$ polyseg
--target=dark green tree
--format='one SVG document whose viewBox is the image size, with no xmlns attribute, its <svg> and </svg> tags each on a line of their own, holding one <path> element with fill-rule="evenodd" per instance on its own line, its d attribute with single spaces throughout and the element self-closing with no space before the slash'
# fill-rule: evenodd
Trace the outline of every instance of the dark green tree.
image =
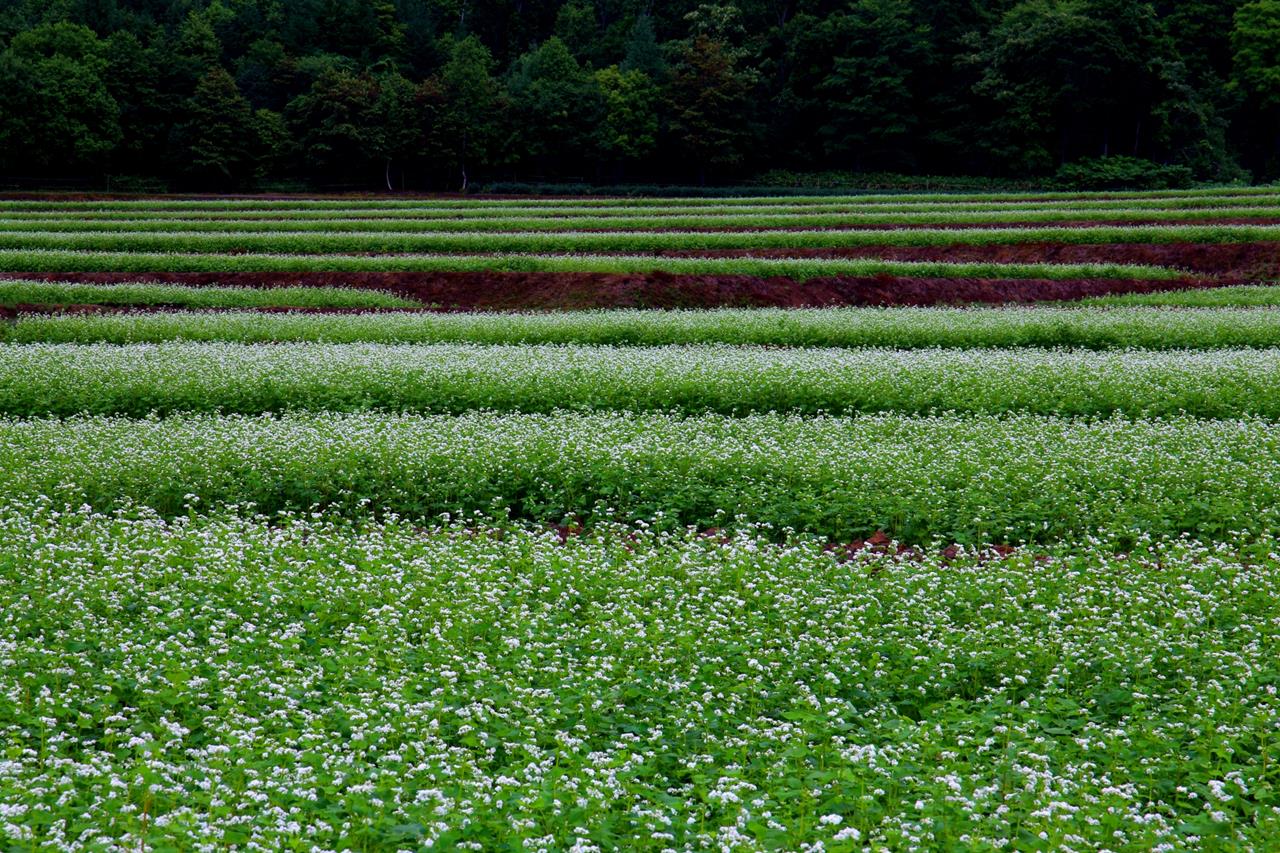
<svg viewBox="0 0 1280 853">
<path fill-rule="evenodd" d="M 385 148 L 380 126 L 370 120 L 369 112 L 378 95 L 376 82 L 371 76 L 334 65 L 323 70 L 307 92 L 293 99 L 287 107 L 286 115 L 304 156 L 315 170 L 330 181 L 349 183 L 365 180 Z"/>
<path fill-rule="evenodd" d="M 1258 171 L 1270 179 L 1280 175 L 1280 0 L 1254 0 L 1240 7 L 1235 16 L 1231 39 L 1234 72 L 1230 87 L 1243 98 L 1245 109 L 1242 124 L 1247 131 L 1245 144 Z"/>
<path fill-rule="evenodd" d="M 1042 173 L 1072 159 L 1113 155 L 1163 157 L 1157 142 L 1169 143 L 1167 128 L 1157 124 L 1162 105 L 1174 97 L 1179 71 L 1154 10 L 1150 3 L 1132 3 L 1127 0 L 1024 0 L 1011 9 L 981 45 L 974 59 L 984 70 L 976 91 L 998 109 L 989 143 L 997 159 L 1015 172 Z"/>
<path fill-rule="evenodd" d="M 369 120 L 378 131 L 374 137 L 376 152 L 384 162 L 383 178 L 387 191 L 393 191 L 393 165 L 401 164 L 401 182 L 403 186 L 403 165 L 422 151 L 425 144 L 425 118 L 422 94 L 412 82 L 396 71 L 389 71 L 377 76 L 377 98 L 370 106 Z"/>
<path fill-rule="evenodd" d="M 234 78 L 222 68 L 214 68 L 201 79 L 184 109 L 185 120 L 174 129 L 174 150 L 181 154 L 177 167 L 195 186 L 230 189 L 242 186 L 254 176 L 256 161 L 256 129 L 252 107 L 238 89 Z"/>
<path fill-rule="evenodd" d="M 656 146 L 659 125 L 657 109 L 659 98 L 659 89 L 647 75 L 638 70 L 621 71 L 617 66 L 609 66 L 595 73 L 595 81 L 602 98 L 602 117 L 597 126 L 595 142 L 598 150 L 603 156 L 612 160 L 615 178 L 620 178 L 624 167 L 638 163 L 652 154 Z"/>
<path fill-rule="evenodd" d="M 60 171 L 74 174 L 101 170 L 120 141 L 119 106 L 109 91 L 105 77 L 108 67 L 103 44 L 88 27 L 65 23 L 42 25 L 16 35 L 0 56 L 0 156 L 9 170 L 33 170 L 50 175 Z"/>
<path fill-rule="evenodd" d="M 915 168 L 912 156 L 920 123 L 920 106 L 914 89 L 928 60 L 927 30 L 915 19 L 910 0 L 856 0 L 845 15 L 832 16 L 827 25 L 833 57 L 832 67 L 816 89 L 828 117 L 819 130 L 826 153 L 835 161 L 854 171 Z"/>
<path fill-rule="evenodd" d="M 624 72 L 637 71 L 645 73 L 652 79 L 657 80 L 661 79 L 666 69 L 666 64 L 655 34 L 652 17 L 646 14 L 638 16 L 631 30 L 626 47 L 626 55 L 619 68 Z"/>
<path fill-rule="evenodd" d="M 756 81 L 755 72 L 739 66 L 735 52 L 728 44 L 705 35 L 698 35 L 678 48 L 665 94 L 671 130 L 680 153 L 691 165 L 700 182 L 705 183 L 709 171 L 726 172 L 742 165 L 753 136 L 751 121 L 751 93 Z"/>
<path fill-rule="evenodd" d="M 472 168 L 487 165 L 493 153 L 498 133 L 497 115 L 500 99 L 500 86 L 492 74 L 494 61 L 490 52 L 477 37 L 471 36 L 450 44 L 448 59 L 433 82 L 438 103 L 434 125 L 431 129 L 432 147 L 437 157 L 461 178 L 461 191 L 468 189 Z"/>
<path fill-rule="evenodd" d="M 590 0 L 568 0 L 557 12 L 555 26 L 555 36 L 560 39 L 579 60 L 585 62 L 593 62 L 598 58 L 600 45 L 599 29 L 595 7 Z"/>
<path fill-rule="evenodd" d="M 582 68 L 563 41 L 553 36 L 535 50 L 521 57 L 513 70 L 508 83 L 520 149 L 526 162 L 535 166 L 545 176 L 581 175 L 600 114 L 599 91 L 589 72 Z"/>
</svg>

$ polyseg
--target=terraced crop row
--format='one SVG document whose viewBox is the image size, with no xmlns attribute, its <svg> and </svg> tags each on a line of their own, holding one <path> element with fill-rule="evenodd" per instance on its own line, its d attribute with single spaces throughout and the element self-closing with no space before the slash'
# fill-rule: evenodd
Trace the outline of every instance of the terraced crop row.
<svg viewBox="0 0 1280 853">
<path fill-rule="evenodd" d="M 801 347 L 874 347 L 899 349 L 1027 347 L 1101 349 L 1156 349 L 1280 348 L 1280 312 L 1227 307 L 1190 310 L 1157 307 L 1161 302 L 1190 301 L 1199 291 L 1152 294 L 1151 307 L 940 309 L 765 309 L 694 311 L 609 311 L 527 314 L 416 313 L 376 314 L 265 314 L 253 312 L 158 312 L 114 314 L 26 314 L 0 326 L 0 341 L 19 343 L 160 343 L 165 341 L 431 344 L 446 343 L 647 346 L 678 344 L 726 344 Z M 1217 288 L 1204 291 L 1206 302 L 1280 306 L 1280 288 Z M 108 301 L 107 295 L 71 290 L 65 294 L 68 301 Z M 280 289 L 261 291 L 252 298 L 281 305 L 289 300 L 274 293 Z M 182 304 L 182 294 L 165 294 L 163 302 Z M 54 302 L 50 292 L 36 302 Z"/>
<path fill-rule="evenodd" d="M 926 203 L 963 207 L 986 203 L 1135 201 L 1163 204 L 1183 201 L 1193 203 L 1207 199 L 1274 199 L 1278 189 L 1271 186 L 1152 191 L 995 193 L 908 193 L 841 195 L 750 196 L 730 198 L 707 197 L 685 198 L 639 197 L 621 199 L 605 197 L 551 198 L 483 198 L 464 201 L 433 198 L 249 198 L 167 197 L 82 199 L 0 200 L 0 210 L 35 211 L 52 209 L 78 211 L 109 210 L 132 210 L 155 211 L 200 209 L 221 210 L 252 209 L 278 209 L 343 210 L 376 207 L 396 209 L 471 207 L 480 208 L 536 207 L 546 209 L 565 207 L 626 207 L 635 209 L 764 206 L 790 207 L 828 204 L 897 206 L 905 204 Z"/>
<path fill-rule="evenodd" d="M 260 199 L 0 200 L 0 271 L 65 273 L 80 283 L 1 282 L 0 361 L 0 848 L 21 849 L 184 849 L 893 850 L 1264 850 L 1280 831 L 1280 789 L 1274 757 L 1280 678 L 1280 305 L 1275 226 L 1227 225 L 1280 210 L 1275 187 L 1151 193 L 652 200 Z M 1114 296 L 1073 307 L 435 314 L 420 309 L 482 305 L 616 304 L 891 304 L 1111 293 L 1182 286 L 1187 292 Z M 974 227 L 1041 218 L 1073 227 Z M 321 314 L 321 310 L 415 306 L 418 310 Z M 311 314 L 216 309 L 293 306 Z M 670 257 L 692 251 L 736 252 L 740 257 Z M 1080 224 L 1129 218 L 1152 227 Z"/>
<path fill-rule="evenodd" d="M 1216 243 L 1271 242 L 1280 240 L 1280 225 L 1163 225 L 1153 226 L 1042 228 L 855 230 L 678 231 L 568 231 L 517 233 L 428 233 L 372 231 L 357 233 L 290 233 L 286 231 L 207 232 L 170 229 L 151 231 L 0 232 L 0 258 L 17 251 L 75 250 L 101 252 L 134 252 L 326 254 L 359 252 L 469 254 L 481 253 L 568 254 L 703 251 L 738 249 L 809 249 L 875 246 L 1000 245 L 1026 243 L 1087 244 L 1132 243 Z"/>
<path fill-rule="evenodd" d="M 613 413 L 528 415 L 474 412 L 459 416 L 309 413 L 251 417 L 184 415 L 160 419 L 86 418 L 0 421 L 0 491 L 10 497 L 111 510 L 125 499 L 172 517 L 227 502 L 265 513 L 326 507 L 353 518 L 391 511 L 428 525 L 443 512 L 484 523 L 639 520 L 665 527 L 719 527 L 763 523 L 844 542 L 881 530 L 909 542 L 1061 542 L 1110 531 L 1119 547 L 1140 535 L 1239 540 L 1280 529 L 1280 429 L 1260 419 L 1078 419 L 1025 415 L 806 417 L 769 414 L 740 417 Z"/>
<path fill-rule="evenodd" d="M 657 272 L 686 275 L 734 275 L 804 279 L 847 276 L 914 276 L 1066 279 L 1097 278 L 1171 280 L 1181 277 L 1180 271 L 1158 267 L 1122 264 L 1020 264 L 889 261 L 872 259 L 768 258 L 681 258 L 640 255 L 329 255 L 236 254 L 80 251 L 72 250 L 0 250 L 0 271 L 65 272 L 98 271 L 139 273 L 158 272 L 309 272 L 320 271 L 349 272 L 367 271 L 399 272 L 589 272 L 619 274 L 641 274 Z"/>
<path fill-rule="evenodd" d="M 144 416 L 151 412 L 202 411 L 250 413 L 292 410 L 352 411 L 366 409 L 450 413 L 479 409 L 519 412 L 551 412 L 559 409 L 744 413 L 751 412 L 1031 412 L 1079 416 L 1109 415 L 1158 416 L 1186 413 L 1209 418 L 1280 417 L 1280 350 L 1219 350 L 1203 352 L 1091 351 L 1020 349 L 943 350 L 849 349 L 774 350 L 726 346 L 641 347 L 312 344 L 251 345 L 181 342 L 132 346 L 37 344 L 0 346 L 0 413 L 12 415 L 72 415 L 82 412 Z"/>
<path fill-rule="evenodd" d="M 8 826 L 32 826 L 32 840 L 86 848 L 140 837 L 139 814 L 151 815 L 145 835 L 153 846 L 526 848 L 598 840 L 629 850 L 717 848 L 741 824 L 739 848 L 851 850 L 972 847 L 975 839 L 1027 838 L 1036 846 L 1146 850 L 1184 846 L 1189 834 L 1262 850 L 1280 829 L 1268 800 L 1280 570 L 1274 541 L 1246 552 L 1182 543 L 1145 547 L 1123 558 L 1087 544 L 1068 556 L 932 554 L 901 560 L 870 554 L 840 562 L 812 541 L 777 547 L 749 539 L 671 541 L 638 530 L 582 540 L 519 532 L 487 537 L 458 525 L 430 536 L 400 522 L 349 528 L 296 516 L 267 525 L 219 514 L 174 524 L 17 507 L 0 516 L 0 629 L 18 701 L 36 704 L 44 724 L 23 727 L 0 705 L 10 755 L 0 782 Z"/>
<path fill-rule="evenodd" d="M 76 305 L 179 306 L 191 308 L 247 308 L 272 307 L 349 308 L 421 308 L 421 303 L 376 290 L 326 287 L 245 288 L 241 287 L 192 287 L 142 282 L 104 285 L 14 280 L 0 280 L 0 305 Z"/>
<path fill-rule="evenodd" d="M 60 215 L 26 216 L 0 219 L 0 232 L 116 232 L 120 231 L 329 232 L 403 231 L 408 232 L 552 231 L 598 230 L 603 231 L 760 228 L 849 228 L 868 225 L 940 225 L 957 226 L 1067 222 L 1114 221 L 1158 223 L 1280 218 L 1280 205 L 1224 206 L 1180 209 L 1132 207 L 1075 208 L 1056 205 L 1052 207 L 976 209 L 910 212 L 895 207 L 892 212 L 874 213 L 816 207 L 797 210 L 763 209 L 660 212 L 637 217 L 633 209 L 599 212 L 586 208 L 555 212 L 554 216 L 530 209 L 496 212 L 466 208 L 454 211 L 402 214 L 391 211 L 370 211 L 357 217 L 316 217 L 298 212 L 236 216 L 164 216 L 100 218 Z"/>
</svg>

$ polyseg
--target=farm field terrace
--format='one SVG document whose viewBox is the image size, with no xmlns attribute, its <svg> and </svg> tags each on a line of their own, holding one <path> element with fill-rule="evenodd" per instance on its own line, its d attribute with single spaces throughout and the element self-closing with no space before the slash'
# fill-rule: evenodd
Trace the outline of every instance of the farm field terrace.
<svg viewBox="0 0 1280 853">
<path fill-rule="evenodd" d="M 1221 188 L 1163 192 L 697 198 L 0 198 L 0 847 L 17 849 L 598 850 L 1266 850 L 1280 832 L 1280 237 L 1280 188 Z"/>
</svg>

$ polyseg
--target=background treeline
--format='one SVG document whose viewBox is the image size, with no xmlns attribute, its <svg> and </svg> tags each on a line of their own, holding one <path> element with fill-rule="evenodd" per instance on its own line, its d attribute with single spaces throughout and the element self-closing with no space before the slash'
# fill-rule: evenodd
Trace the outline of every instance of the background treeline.
<svg viewBox="0 0 1280 853">
<path fill-rule="evenodd" d="M 0 176 L 32 183 L 211 189 L 291 186 L 454 190 L 483 182 L 736 183 L 770 172 L 898 173 L 1146 183 L 1272 179 L 1280 175 L 1280 0 L 742 0 L 720 3 L 641 0 L 0 0 Z"/>
</svg>

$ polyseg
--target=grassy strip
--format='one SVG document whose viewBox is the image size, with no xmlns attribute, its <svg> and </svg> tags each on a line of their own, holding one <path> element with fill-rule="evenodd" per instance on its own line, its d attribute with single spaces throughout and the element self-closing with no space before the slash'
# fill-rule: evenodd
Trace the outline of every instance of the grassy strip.
<svg viewBox="0 0 1280 853">
<path fill-rule="evenodd" d="M 1280 287 L 1269 285 L 1219 287 L 1217 288 L 1181 290 L 1144 294 L 1128 294 L 1089 298 L 1081 300 L 1082 304 L 1109 306 L 1159 306 L 1209 308 L 1229 306 L 1246 307 L 1271 307 L 1280 306 Z"/>
<path fill-rule="evenodd" d="M 149 283 L 91 284 L 7 280 L 0 282 L 0 305 L 32 304 L 49 305 L 88 304 L 138 306 L 167 305 L 194 308 L 249 308 L 272 307 L 326 308 L 362 308 L 421 307 L 421 303 L 376 290 L 332 287 L 295 287 L 261 288 L 206 286 L 202 287 Z"/>
<path fill-rule="evenodd" d="M 130 414 L 206 411 L 248 413 L 294 410 L 383 410 L 446 413 L 479 409 L 542 413 L 558 409 L 743 413 L 750 412 L 1036 412 L 1049 414 L 1163 416 L 1185 413 L 1203 417 L 1280 417 L 1280 350 L 1220 350 L 1205 352 L 1088 351 L 1019 349 L 1000 350 L 772 349 L 724 346 L 642 347 L 329 344 L 242 345 L 209 343 L 169 343 L 128 346 L 39 344 L 0 346 L 0 413 L 16 415 Z"/>
<path fill-rule="evenodd" d="M 1087 278 L 1173 280 L 1184 274 L 1176 270 L 1149 266 L 1114 264 L 1030 264 L 907 262 L 872 259 L 673 258 L 638 255 L 367 255 L 315 255 L 106 252 L 38 250 L 0 250 L 0 271 L 57 272 L 112 271 L 134 273 L 161 272 L 309 272 L 313 271 L 454 272 L 587 272 L 614 274 L 646 274 L 656 272 L 692 275 L 739 275 L 759 277 L 786 277 L 802 281 L 810 278 L 888 275 L 917 277 L 1036 278 L 1063 280 Z"/>
<path fill-rule="evenodd" d="M 525 314 L 492 313 L 307 315 L 299 314 L 153 312 L 121 315 L 27 315 L 0 327 L 0 340 L 21 343 L 157 343 L 167 341 L 374 343 L 588 344 L 601 345 L 742 344 L 806 347 L 965 348 L 1008 347 L 1045 347 L 1174 349 L 1259 348 L 1280 347 L 1280 312 L 1235 309 L 1175 310 L 1141 307 L 1096 309 L 1043 307 L 982 309 L 908 308 L 757 309 L 694 311 L 627 310 Z M 1214 288 L 1221 304 L 1280 304 L 1280 288 Z"/>
<path fill-rule="evenodd" d="M 634 253 L 704 250 L 830 248 L 876 246 L 1008 245 L 1040 242 L 1060 244 L 1151 243 L 1230 243 L 1280 240 L 1280 225 L 1160 225 L 1156 226 L 1117 226 L 863 230 L 667 231 L 451 233 L 369 231 L 361 233 L 174 232 L 0 233 L 0 250 L 127 252 L 326 254 L 351 253 L 397 254 L 402 253 L 478 254 L 497 253 L 548 254 Z"/>
<path fill-rule="evenodd" d="M 495 513 L 541 522 L 645 519 L 659 525 L 724 526 L 738 518 L 847 541 L 880 530 L 910 541 L 1050 541 L 1082 537 L 1103 530 L 1160 536 L 1188 532 L 1207 538 L 1280 531 L 1280 428 L 1260 420 L 1077 420 L 1038 416 L 911 417 L 884 415 L 845 418 L 762 415 L 744 417 L 600 414 L 422 416 L 320 413 L 249 417 L 186 416 L 163 419 L 87 418 L 0 422 L 0 490 L 10 501 L 38 498 L 105 509 L 130 499 L 168 516 L 185 514 L 191 502 L 251 504 L 264 513 L 324 506 L 355 517 L 378 509 L 425 519 L 444 513 Z"/>
<path fill-rule="evenodd" d="M 32 232 L 65 234 L 70 233 L 258 233 L 269 234 L 322 232 L 335 234 L 400 232 L 413 233 L 628 231 L 687 229 L 744 229 L 851 228 L 870 225 L 979 225 L 1129 220 L 1157 223 L 1254 217 L 1275 219 L 1280 216 L 1280 206 L 1268 208 L 1211 208 L 1199 210 L 1110 210 L 1092 211 L 1042 210 L 985 212 L 857 214 L 853 213 L 703 214 L 588 216 L 557 217 L 539 216 L 501 217 L 380 218 L 274 219 L 166 219 L 140 218 L 112 220 L 22 218 L 0 220 L 0 235 Z"/>
<path fill-rule="evenodd" d="M 611 205 L 579 206 L 549 206 L 535 202 L 517 206 L 494 207 L 474 202 L 463 202 L 448 206 L 412 207 L 387 207 L 367 203 L 335 208 L 206 208 L 164 209 L 138 208 L 115 210 L 43 208 L 36 210 L 11 210 L 0 207 L 1 216 L 29 221 L 74 219 L 78 221 L 250 220 L 257 219 L 305 221 L 355 219 L 398 219 L 403 221 L 457 219 L 476 221 L 495 218 L 530 218 L 535 219 L 580 218 L 769 216 L 786 215 L 800 216 L 828 214 L 864 215 L 930 214 L 935 216 L 1008 213 L 1017 211 L 1072 212 L 1133 211 L 1179 213 L 1213 209 L 1239 216 L 1245 210 L 1273 216 L 1280 204 L 1280 193 L 1271 196 L 1201 197 L 1182 199 L 1096 199 L 1076 201 L 942 202 L 856 202 L 814 203 L 798 205 L 736 204 L 727 198 L 717 205 L 683 206 L 675 202 L 664 206 L 635 206 L 622 201 Z"/>
<path fill-rule="evenodd" d="M 37 507 L 13 507 L 0 516 L 0 624 L 12 697 L 0 706 L 9 752 L 0 788 L 10 822 L 32 816 L 25 845 L 60 848 L 91 812 L 93 842 L 107 849 L 136 846 L 144 807 L 149 847 L 189 850 L 213 843 L 261 849 L 321 848 L 548 849 L 716 849 L 744 826 L 759 849 L 967 849 L 974 838 L 1027 838 L 1034 849 L 1179 850 L 1190 831 L 1233 849 L 1268 849 L 1280 826 L 1268 803 L 1280 592 L 1279 542 L 1247 549 L 1158 542 L 1122 558 L 1089 544 L 1064 557 L 925 554 L 908 561 L 866 554 L 842 564 L 810 540 L 779 547 L 744 535 L 725 542 L 666 538 L 638 530 L 567 542 L 521 530 L 490 537 L 452 526 L 427 532 L 396 522 L 352 528 L 293 516 L 268 523 L 215 514 L 169 525 L 149 517 L 60 516 Z"/>
<path fill-rule="evenodd" d="M 736 205 L 797 206 L 840 203 L 959 203 L 1021 201 L 1156 200 L 1231 197 L 1273 197 L 1280 193 L 1280 186 L 1222 187 L 1193 190 L 1074 192 L 966 193 L 879 193 L 803 196 L 748 196 L 725 198 L 659 197 L 527 198 L 490 199 L 353 197 L 333 198 L 178 197 L 156 196 L 127 199 L 75 200 L 0 200 L 0 210 L 18 211 L 52 209 L 82 210 L 291 209 L 341 209 L 349 207 L 422 208 L 466 206 L 480 208 L 496 208 L 537 206 L 546 208 L 567 207 L 605 207 L 625 205 L 632 207 L 691 207 L 722 206 L 728 201 Z"/>
</svg>

